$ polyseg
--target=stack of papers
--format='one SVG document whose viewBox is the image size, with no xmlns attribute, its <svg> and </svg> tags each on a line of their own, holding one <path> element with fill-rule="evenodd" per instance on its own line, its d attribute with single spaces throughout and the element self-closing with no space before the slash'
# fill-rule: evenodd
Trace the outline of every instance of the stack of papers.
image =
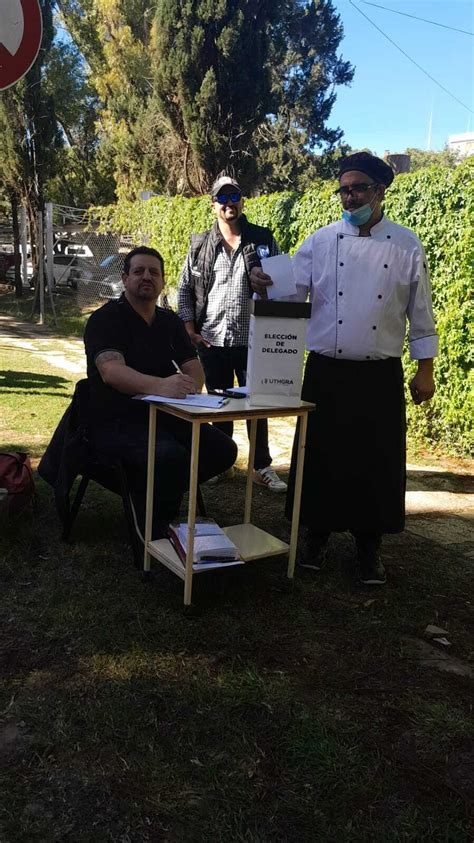
<svg viewBox="0 0 474 843">
<path fill-rule="evenodd" d="M 236 545 L 232 542 L 215 521 L 211 520 L 203 520 L 195 524 L 193 552 L 194 570 L 200 569 L 204 567 L 220 567 L 224 565 L 233 565 L 242 564 Z M 170 525 L 169 530 L 169 539 L 181 560 L 185 563 L 188 543 L 188 525 L 184 521 Z"/>
</svg>

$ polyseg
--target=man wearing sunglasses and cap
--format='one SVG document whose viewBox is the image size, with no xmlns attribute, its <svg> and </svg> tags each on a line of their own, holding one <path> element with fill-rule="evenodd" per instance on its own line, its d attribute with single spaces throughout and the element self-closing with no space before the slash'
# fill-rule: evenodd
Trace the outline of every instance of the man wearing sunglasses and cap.
<svg viewBox="0 0 474 843">
<path fill-rule="evenodd" d="M 409 386 L 415 405 L 431 399 L 434 393 L 433 360 L 439 347 L 433 317 L 428 270 L 423 246 L 412 231 L 385 218 L 382 207 L 383 196 L 395 177 L 391 169 L 383 160 L 363 151 L 341 161 L 338 193 L 342 206 L 342 220 L 309 235 L 293 258 L 299 300 L 305 300 L 309 292 L 312 307 L 307 336 L 308 355 L 301 398 L 316 404 L 316 411 L 309 416 L 300 522 L 308 528 L 298 563 L 318 571 L 325 564 L 327 543 L 330 532 L 348 530 L 355 536 L 361 583 L 380 586 L 387 580 L 379 552 L 383 533 L 403 532 L 405 516 L 405 407 L 403 374 L 401 361 L 407 317 L 410 323 L 409 338 L 411 358 L 418 361 L 418 369 Z M 251 278 L 254 291 L 263 296 L 272 279 L 256 267 Z M 296 458 L 293 452 L 286 514 L 291 513 Z"/>
<path fill-rule="evenodd" d="M 191 244 L 181 276 L 178 293 L 178 313 L 184 323 L 192 343 L 198 351 L 204 370 L 207 390 L 233 388 L 235 376 L 240 385 L 245 385 L 246 377 L 250 313 L 249 302 L 252 296 L 250 273 L 254 266 L 260 266 L 260 258 L 279 254 L 279 249 L 270 229 L 249 223 L 243 212 L 242 192 L 237 180 L 222 173 L 211 187 L 212 207 L 216 220 L 212 229 L 192 237 Z M 285 492 L 287 487 L 271 466 L 272 461 L 268 444 L 268 420 L 258 420 L 257 425 L 254 480 L 275 492 Z M 233 422 L 222 422 L 216 425 L 231 437 L 233 432 Z"/>
</svg>

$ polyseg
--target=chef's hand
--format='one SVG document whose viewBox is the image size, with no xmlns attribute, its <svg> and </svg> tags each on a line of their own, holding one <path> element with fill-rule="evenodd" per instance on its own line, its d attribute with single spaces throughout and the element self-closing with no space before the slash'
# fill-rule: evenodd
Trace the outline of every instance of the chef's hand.
<svg viewBox="0 0 474 843">
<path fill-rule="evenodd" d="M 413 401 L 417 405 L 432 398 L 435 392 L 435 384 L 433 374 L 433 359 L 419 360 L 417 372 L 411 381 L 409 387 Z"/>
<path fill-rule="evenodd" d="M 267 298 L 267 287 L 273 284 L 271 277 L 265 273 L 263 271 L 260 267 L 255 267 L 251 270 L 250 277 L 251 289 L 263 298 Z"/>
</svg>

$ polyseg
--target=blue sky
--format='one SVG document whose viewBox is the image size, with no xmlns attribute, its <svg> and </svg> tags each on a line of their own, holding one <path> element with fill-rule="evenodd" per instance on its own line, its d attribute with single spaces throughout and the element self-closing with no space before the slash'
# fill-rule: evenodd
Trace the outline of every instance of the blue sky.
<svg viewBox="0 0 474 843">
<path fill-rule="evenodd" d="M 328 124 L 332 127 L 340 126 L 344 131 L 344 140 L 356 149 L 366 147 L 381 156 L 386 150 L 402 152 L 408 147 L 428 148 L 430 114 L 433 108 L 431 149 L 443 149 L 449 135 L 474 130 L 474 116 L 440 89 L 391 44 L 346 0 L 332 0 L 344 26 L 344 36 L 338 52 L 356 68 L 352 86 L 337 88 L 337 98 Z M 419 21 L 354 0 L 359 9 L 441 84 L 474 111 L 473 90 L 473 37 Z M 370 0 L 378 5 L 469 31 L 474 31 L 474 5 L 472 0 Z"/>
</svg>

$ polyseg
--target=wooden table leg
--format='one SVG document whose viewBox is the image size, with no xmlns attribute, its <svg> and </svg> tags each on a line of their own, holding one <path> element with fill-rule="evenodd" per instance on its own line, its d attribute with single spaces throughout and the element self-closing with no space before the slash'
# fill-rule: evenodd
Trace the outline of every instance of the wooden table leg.
<svg viewBox="0 0 474 843">
<path fill-rule="evenodd" d="M 189 489 L 188 522 L 186 566 L 185 572 L 184 605 L 188 607 L 191 603 L 192 593 L 193 565 L 194 543 L 194 538 L 198 477 L 199 451 L 200 429 L 201 421 L 192 421 L 192 435 L 191 458 Z"/>
<path fill-rule="evenodd" d="M 257 419 L 253 418 L 250 421 L 249 451 L 246 486 L 244 518 L 244 523 L 250 523 L 253 487 L 253 473 L 256 445 Z"/>
<path fill-rule="evenodd" d="M 144 548 L 144 571 L 150 571 L 150 555 L 148 551 L 148 544 L 152 539 L 153 517 L 154 484 L 155 464 L 156 426 L 156 409 L 150 402 L 149 409 L 149 423 L 148 446 L 147 471 L 146 500 L 146 514 L 145 525 Z"/>
<path fill-rule="evenodd" d="M 304 412 L 300 417 L 298 444 L 297 463 L 295 481 L 291 533 L 287 577 L 291 579 L 294 575 L 298 535 L 301 498 L 304 463 L 304 458 L 307 428 L 308 418 L 308 413 Z"/>
</svg>

